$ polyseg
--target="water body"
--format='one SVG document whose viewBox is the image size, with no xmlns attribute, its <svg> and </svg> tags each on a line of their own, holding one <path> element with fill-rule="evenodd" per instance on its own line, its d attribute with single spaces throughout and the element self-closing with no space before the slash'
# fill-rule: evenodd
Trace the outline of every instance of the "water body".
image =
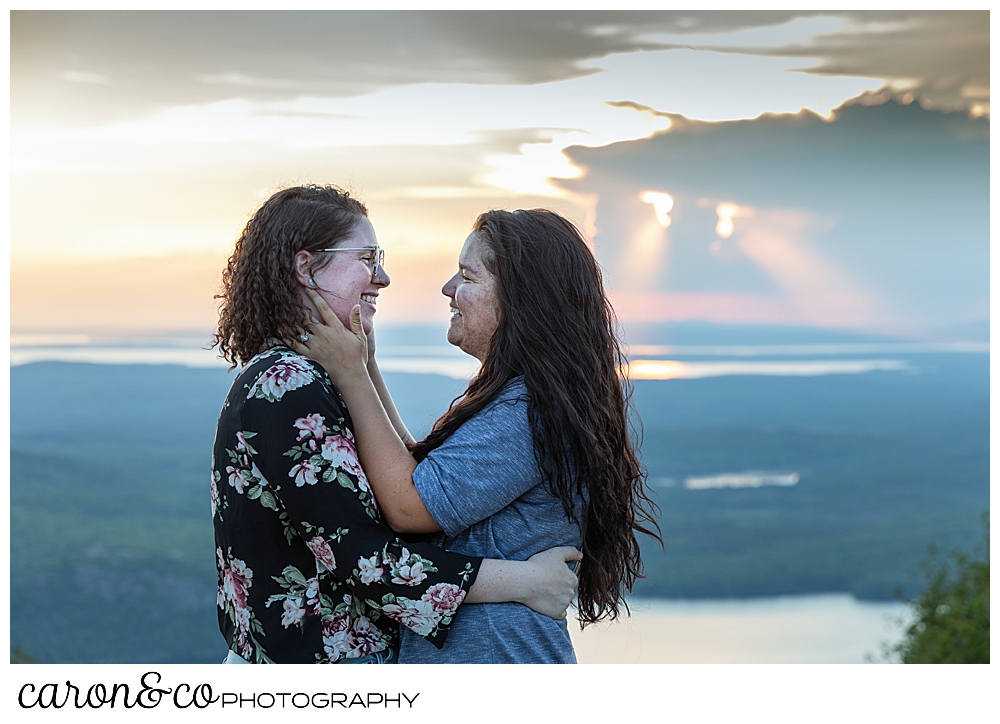
<svg viewBox="0 0 1000 724">
<path fill-rule="evenodd" d="M 786 359 L 745 361 L 740 359 L 714 361 L 667 359 L 640 359 L 629 362 L 630 377 L 640 380 L 700 379 L 706 377 L 735 376 L 818 376 L 836 374 L 861 374 L 876 371 L 917 373 L 920 369 L 904 359 L 809 359 L 790 361 Z M 43 361 L 79 362 L 101 364 L 176 364 L 196 368 L 229 366 L 215 351 L 192 345 L 177 346 L 168 344 L 146 345 L 141 344 L 119 345 L 81 344 L 79 340 L 69 340 L 63 344 L 30 344 L 44 340 L 24 336 L 11 342 L 11 366 Z M 478 361 L 449 346 L 380 346 L 378 356 L 382 371 L 416 374 L 434 374 L 462 380 L 471 379 L 479 369 Z M 813 351 L 833 355 L 849 350 L 935 352 L 942 345 L 898 345 L 894 347 L 867 345 L 788 345 L 762 348 L 726 348 L 677 347 L 679 358 L 693 350 L 701 354 L 718 355 L 729 349 L 735 357 L 748 356 L 757 351 L 778 356 Z M 979 347 L 948 349 L 952 352 L 983 352 Z M 655 346 L 648 346 L 635 348 L 648 352 Z"/>
<path fill-rule="evenodd" d="M 600 623 L 582 631 L 571 623 L 570 631 L 580 664 L 725 663 L 863 663 L 869 660 L 881 660 L 882 643 L 896 643 L 901 637 L 910 608 L 900 603 L 862 602 L 845 593 L 752 599 L 694 600 L 630 599 L 631 615 L 613 623 Z"/>
</svg>

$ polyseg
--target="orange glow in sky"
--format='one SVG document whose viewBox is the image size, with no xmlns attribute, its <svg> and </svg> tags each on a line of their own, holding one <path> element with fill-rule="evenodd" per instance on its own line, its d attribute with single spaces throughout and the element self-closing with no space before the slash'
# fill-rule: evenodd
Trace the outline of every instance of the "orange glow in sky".
<svg viewBox="0 0 1000 724">
<path fill-rule="evenodd" d="M 635 360 L 628 363 L 628 373 L 631 379 L 638 380 L 665 380 L 679 378 L 684 376 L 684 363 L 672 360 Z"/>
</svg>

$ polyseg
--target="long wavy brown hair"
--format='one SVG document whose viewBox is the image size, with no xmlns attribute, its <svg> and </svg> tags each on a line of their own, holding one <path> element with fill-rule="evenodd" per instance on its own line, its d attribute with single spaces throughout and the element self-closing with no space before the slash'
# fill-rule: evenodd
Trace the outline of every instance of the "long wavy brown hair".
<svg viewBox="0 0 1000 724">
<path fill-rule="evenodd" d="M 631 404 L 632 385 L 623 372 L 626 363 L 617 339 L 615 314 L 604 293 L 600 269 L 579 230 L 565 218 L 548 210 L 491 211 L 481 214 L 473 228 L 487 249 L 482 260 L 495 279 L 499 304 L 499 321 L 480 371 L 423 440 L 410 447 L 418 462 L 493 400 L 509 380 L 522 374 L 530 396 L 528 407 L 536 460 L 546 483 L 560 499 L 567 517 L 582 527 L 584 557 L 579 570 L 578 608 L 581 625 L 618 617 L 625 594 L 643 574 L 637 533 L 649 535 L 662 543 L 655 517 L 658 510 L 645 491 L 646 472 L 634 451 L 633 438 L 638 432 Z M 575 501 L 586 499 L 584 520 L 578 520 Z"/>
<path fill-rule="evenodd" d="M 367 217 L 366 206 L 347 192 L 335 186 L 306 185 L 287 188 L 274 193 L 253 215 L 242 232 L 223 272 L 219 321 L 211 346 L 218 346 L 221 356 L 234 365 L 245 364 L 255 355 L 275 344 L 296 338 L 309 322 L 307 311 L 302 304 L 293 261 L 297 251 L 306 250 L 317 256 L 313 272 L 328 264 L 332 255 L 320 253 L 320 249 L 332 247 L 352 234 L 361 218 Z"/>
</svg>

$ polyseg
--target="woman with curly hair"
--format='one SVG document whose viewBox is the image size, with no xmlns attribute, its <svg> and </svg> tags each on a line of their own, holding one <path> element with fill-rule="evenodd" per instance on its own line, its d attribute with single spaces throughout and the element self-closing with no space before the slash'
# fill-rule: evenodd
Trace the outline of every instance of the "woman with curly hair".
<svg viewBox="0 0 1000 724">
<path fill-rule="evenodd" d="M 424 533 L 444 531 L 438 542 L 449 552 L 522 560 L 551 545 L 583 546 L 579 575 L 578 614 L 582 625 L 617 616 L 642 567 L 637 532 L 659 539 L 653 506 L 644 489 L 645 475 L 631 444 L 628 383 L 619 377 L 625 363 L 615 334 L 613 310 L 605 297 L 599 268 L 581 233 L 565 218 L 546 210 L 493 211 L 480 215 L 461 252 L 458 273 L 441 289 L 453 308 L 447 340 L 483 363 L 478 373 L 422 442 L 413 442 L 396 426 L 379 379 L 369 373 L 363 305 L 353 307 L 350 331 L 316 294 L 309 293 L 324 318 L 296 348 L 325 365 L 352 412 L 360 459 L 391 526 L 401 532 Z M 454 620 L 449 641 L 439 649 L 404 630 L 401 645 L 401 662 L 575 662 L 575 657 L 565 621 L 555 621 L 510 604 L 465 605 Z"/>
<path fill-rule="evenodd" d="M 214 341 L 225 359 L 242 367 L 231 388 L 219 418 L 213 453 L 211 495 L 219 584 L 219 625 L 230 649 L 228 663 L 393 663 L 397 656 L 400 626 L 435 647 L 443 646 L 459 607 L 475 602 L 518 602 L 546 616 L 565 617 L 577 579 L 565 562 L 581 556 L 570 547 L 547 551 L 527 561 L 483 560 L 483 556 L 448 552 L 427 542 L 402 542 L 383 520 L 384 495 L 376 499 L 357 456 L 352 417 L 324 369 L 286 346 L 293 339 L 308 339 L 304 331 L 316 310 L 303 290 L 312 289 L 327 313 L 345 319 L 358 304 L 358 330 L 370 335 L 377 296 L 390 282 L 364 205 L 335 186 L 286 188 L 270 197 L 248 222 L 224 271 L 219 325 Z M 398 429 L 407 435 L 374 362 L 373 338 L 365 372 L 385 395 L 384 408 Z"/>
</svg>

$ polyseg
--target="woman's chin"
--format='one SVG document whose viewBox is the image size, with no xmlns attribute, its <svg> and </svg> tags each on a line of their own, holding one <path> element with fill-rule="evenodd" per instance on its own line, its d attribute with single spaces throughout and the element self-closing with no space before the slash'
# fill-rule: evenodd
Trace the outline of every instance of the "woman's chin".
<svg viewBox="0 0 1000 724">
<path fill-rule="evenodd" d="M 361 317 L 362 325 L 366 332 L 370 331 L 374 323 L 374 317 L 376 313 L 376 307 L 368 302 L 360 301 Z"/>
</svg>

